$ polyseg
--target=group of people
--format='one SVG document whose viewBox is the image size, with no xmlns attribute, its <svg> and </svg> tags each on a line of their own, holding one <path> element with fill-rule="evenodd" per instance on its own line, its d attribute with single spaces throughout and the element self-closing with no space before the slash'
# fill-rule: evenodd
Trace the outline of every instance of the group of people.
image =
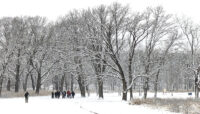
<svg viewBox="0 0 200 114">
<path fill-rule="evenodd" d="M 53 90 L 52 95 L 51 97 L 54 98 L 54 97 L 59 99 L 62 94 L 62 98 L 65 98 L 67 94 L 67 98 L 74 98 L 75 94 L 75 92 L 74 91 L 70 92 L 69 89 L 66 93 L 66 91 L 61 91 L 63 92 L 58 91 L 54 92 Z M 27 90 L 24 95 L 25 99 L 25 103 L 28 103 L 28 100 L 29 94 Z"/>
<path fill-rule="evenodd" d="M 62 94 L 62 98 L 65 98 L 67 94 L 67 98 L 74 98 L 75 94 L 75 92 L 74 91 L 70 92 L 69 89 L 67 92 L 65 91 L 60 92 L 58 89 L 56 92 L 53 91 L 51 96 L 53 100 L 54 97 L 59 99 Z"/>
</svg>

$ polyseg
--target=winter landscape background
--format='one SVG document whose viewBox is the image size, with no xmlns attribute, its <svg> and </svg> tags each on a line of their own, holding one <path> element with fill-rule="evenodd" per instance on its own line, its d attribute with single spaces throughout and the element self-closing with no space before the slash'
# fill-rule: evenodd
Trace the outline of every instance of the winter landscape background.
<svg viewBox="0 0 200 114">
<path fill-rule="evenodd" d="M 63 15 L 53 19 L 39 14 L 37 16 L 33 13 L 22 15 L 3 15 L 0 19 L 0 110 L 5 113 L 11 113 L 18 112 L 23 114 L 33 110 L 29 113 L 43 113 L 66 112 L 82 113 L 107 114 L 114 113 L 119 114 L 123 113 L 127 114 L 132 113 L 175 113 L 198 114 L 200 105 L 199 101 L 200 79 L 200 55 L 199 51 L 200 41 L 200 27 L 198 22 L 198 16 L 195 18 L 177 13 L 170 13 L 170 10 L 165 10 L 165 4 L 160 4 L 155 0 L 152 4 L 144 1 L 142 7 L 146 6 L 143 10 L 120 1 L 110 1 L 104 4 L 96 3 L 89 6 L 83 4 L 83 9 L 80 4 L 72 10 L 72 8 Z M 51 92 L 56 91 L 64 92 L 62 91 L 75 91 L 76 94 L 74 99 L 65 98 L 55 99 L 51 99 Z M 24 94 L 27 90 L 30 94 L 29 99 L 29 103 L 25 103 L 24 98 Z M 9 110 L 10 104 L 15 109 Z M 38 11 L 37 6 L 34 10 Z M 49 2 L 45 2 L 47 6 Z"/>
</svg>

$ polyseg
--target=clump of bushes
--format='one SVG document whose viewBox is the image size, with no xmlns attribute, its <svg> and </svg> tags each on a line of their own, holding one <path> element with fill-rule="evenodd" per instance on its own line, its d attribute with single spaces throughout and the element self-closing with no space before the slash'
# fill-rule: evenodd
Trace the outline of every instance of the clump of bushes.
<svg viewBox="0 0 200 114">
<path fill-rule="evenodd" d="M 200 100 L 194 99 L 155 99 L 151 98 L 153 99 L 134 99 L 129 103 L 132 105 L 140 105 L 145 104 L 150 106 L 154 106 L 162 108 L 166 107 L 169 111 L 174 112 L 180 113 L 180 112 L 184 114 L 200 114 Z"/>
</svg>

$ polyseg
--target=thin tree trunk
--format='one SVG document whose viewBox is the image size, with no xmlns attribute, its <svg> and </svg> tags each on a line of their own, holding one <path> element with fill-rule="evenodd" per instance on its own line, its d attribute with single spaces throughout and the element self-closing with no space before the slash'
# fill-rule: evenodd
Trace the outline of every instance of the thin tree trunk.
<svg viewBox="0 0 200 114">
<path fill-rule="evenodd" d="M 24 81 L 23 88 L 25 92 L 27 89 L 27 83 L 29 75 L 28 73 L 25 78 L 25 83 Z"/>
<path fill-rule="evenodd" d="M 160 71 L 160 69 L 159 69 L 156 75 L 154 87 L 154 93 L 155 91 L 154 96 L 154 98 L 157 98 L 157 94 L 158 82 L 158 78 Z"/>
<path fill-rule="evenodd" d="M 88 95 L 89 97 L 90 95 L 89 85 L 88 85 L 85 87 Z"/>
<path fill-rule="evenodd" d="M 65 80 L 65 72 L 61 79 L 60 90 L 61 91 L 63 91 L 63 88 Z"/>
<path fill-rule="evenodd" d="M 65 77 L 65 90 L 69 90 L 68 84 L 69 86 L 68 81 L 68 77 Z"/>
<path fill-rule="evenodd" d="M 129 74 L 129 86 L 132 82 L 132 58 L 129 58 L 128 72 Z M 133 99 L 132 86 L 131 87 L 129 91 L 130 91 L 130 100 Z"/>
<path fill-rule="evenodd" d="M 11 82 L 9 77 L 7 84 L 7 91 L 10 91 Z"/>
<path fill-rule="evenodd" d="M 71 73 L 71 84 L 70 82 L 71 86 L 71 91 L 74 91 L 74 87 L 73 89 L 74 85 L 73 87 L 74 83 L 74 77 Z"/>
<path fill-rule="evenodd" d="M 195 97 L 196 99 L 199 98 L 199 94 L 198 83 L 198 77 L 196 75 L 195 80 Z"/>
<path fill-rule="evenodd" d="M 16 65 L 16 69 L 15 82 L 15 92 L 19 92 L 19 88 L 20 78 L 20 59 L 19 61 L 20 55 L 20 51 L 22 50 L 18 49 L 17 57 L 18 57 Z"/>
<path fill-rule="evenodd" d="M 30 74 L 31 78 L 32 86 L 33 92 L 35 89 L 35 82 L 32 74 Z"/>
<path fill-rule="evenodd" d="M 147 92 L 149 88 L 148 81 L 149 83 L 149 78 L 147 78 L 145 79 L 144 90 L 144 99 L 148 98 L 147 97 Z"/>
<path fill-rule="evenodd" d="M 3 77 L 1 75 L 0 80 L 0 98 L 2 94 L 3 82 Z"/>
</svg>

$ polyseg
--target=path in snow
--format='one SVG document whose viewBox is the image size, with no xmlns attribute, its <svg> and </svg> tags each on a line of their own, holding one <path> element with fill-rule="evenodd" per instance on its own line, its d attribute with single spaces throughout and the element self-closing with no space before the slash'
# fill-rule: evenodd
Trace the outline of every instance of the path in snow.
<svg viewBox="0 0 200 114">
<path fill-rule="evenodd" d="M 82 98 L 78 95 L 75 96 L 75 99 L 51 99 L 50 96 L 40 97 L 30 97 L 29 99 L 29 103 L 27 104 L 24 103 L 24 98 L 16 98 L 4 99 L 0 99 L 0 114 L 134 114 L 174 114 L 172 113 L 163 109 L 153 109 L 149 107 L 142 105 L 128 105 L 128 102 L 122 101 L 121 102 L 121 97 L 116 94 L 112 93 L 113 94 L 105 94 L 105 98 L 103 100 L 97 98 L 96 94 L 92 94 L 90 97 Z"/>
</svg>

